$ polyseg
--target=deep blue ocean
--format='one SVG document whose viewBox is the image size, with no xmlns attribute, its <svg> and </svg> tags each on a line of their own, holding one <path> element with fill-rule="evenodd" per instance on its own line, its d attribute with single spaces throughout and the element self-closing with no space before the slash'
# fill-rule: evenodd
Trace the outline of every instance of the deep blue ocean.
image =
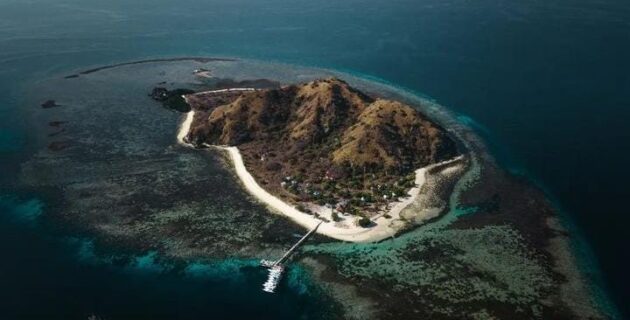
<svg viewBox="0 0 630 320">
<path fill-rule="evenodd" d="M 82 262 L 77 256 L 77 245 L 56 236 L 59 231 L 32 224 L 29 218 L 46 210 L 46 203 L 36 194 L 12 194 L 11 187 L 20 163 L 31 148 L 28 125 L 18 116 L 27 83 L 66 71 L 147 58 L 183 56 L 239 57 L 334 69 L 376 78 L 426 96 L 462 115 L 484 137 L 499 160 L 515 172 L 526 176 L 546 190 L 585 241 L 577 242 L 585 266 L 594 278 L 598 270 L 618 307 L 628 316 L 630 293 L 630 239 L 627 231 L 630 218 L 627 201 L 630 197 L 630 29 L 630 2 L 626 0 L 393 0 L 389 1 L 359 0 L 333 1 L 313 0 L 109 0 L 0 0 L 0 215 L 0 319 L 22 318 L 26 313 L 35 318 L 58 319 L 84 319 L 86 314 L 97 313 L 136 319 L 191 318 L 212 312 L 219 318 L 299 318 L 310 307 L 287 295 L 280 303 L 265 298 L 246 285 L 194 279 Z"/>
</svg>

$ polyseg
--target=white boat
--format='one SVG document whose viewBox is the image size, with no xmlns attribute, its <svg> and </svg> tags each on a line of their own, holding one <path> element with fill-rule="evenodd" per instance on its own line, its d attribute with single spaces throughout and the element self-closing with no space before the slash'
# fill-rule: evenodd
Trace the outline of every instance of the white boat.
<svg viewBox="0 0 630 320">
<path fill-rule="evenodd" d="M 281 279 L 284 268 L 282 265 L 276 265 L 268 269 L 269 273 L 267 281 L 263 284 L 263 291 L 270 293 L 274 293 Z"/>
</svg>

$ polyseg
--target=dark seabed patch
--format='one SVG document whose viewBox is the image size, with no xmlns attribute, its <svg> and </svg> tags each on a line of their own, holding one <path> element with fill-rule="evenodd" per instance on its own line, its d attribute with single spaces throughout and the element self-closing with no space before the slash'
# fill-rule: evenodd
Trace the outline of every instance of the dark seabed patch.
<svg viewBox="0 0 630 320">
<path fill-rule="evenodd" d="M 46 109 L 51 108 L 57 107 L 61 106 L 57 104 L 55 100 L 46 100 L 45 102 L 41 104 L 41 107 Z"/>
</svg>

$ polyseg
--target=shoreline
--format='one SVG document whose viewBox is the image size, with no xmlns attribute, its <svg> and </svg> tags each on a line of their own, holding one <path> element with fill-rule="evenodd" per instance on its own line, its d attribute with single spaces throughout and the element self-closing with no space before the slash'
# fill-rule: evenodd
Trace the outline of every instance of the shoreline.
<svg viewBox="0 0 630 320">
<path fill-rule="evenodd" d="M 186 115 L 186 117 L 182 123 L 180 125 L 177 135 L 177 139 L 179 143 L 183 145 L 190 146 L 190 144 L 189 144 L 184 140 L 190 129 L 194 116 L 194 111 L 189 111 Z M 187 101 L 185 97 L 183 98 Z"/>
<path fill-rule="evenodd" d="M 353 242 L 377 242 L 389 238 L 394 238 L 397 233 L 405 229 L 407 223 L 400 218 L 400 213 L 416 200 L 426 181 L 426 174 L 432 167 L 443 165 L 461 160 L 465 157 L 461 156 L 415 170 L 415 186 L 407 192 L 407 197 L 399 201 L 392 203 L 393 205 L 388 211 L 377 215 L 370 220 L 376 225 L 366 228 L 354 225 L 353 221 L 351 226 L 344 225 L 344 227 L 337 226 L 338 223 L 331 221 L 322 223 L 318 229 L 317 233 L 342 241 Z M 311 229 L 323 221 L 312 215 L 299 211 L 295 207 L 273 195 L 260 186 L 246 168 L 240 152 L 236 146 L 226 146 L 206 145 L 215 148 L 227 152 L 231 158 L 236 174 L 248 193 L 277 213 L 282 215 L 305 228 Z M 192 147 L 185 139 L 190 129 L 195 112 L 191 110 L 186 115 L 180 126 L 177 136 L 178 142 L 185 146 Z M 331 211 L 320 205 L 320 211 L 324 209 Z M 358 217 L 348 217 L 354 220 Z"/>
</svg>

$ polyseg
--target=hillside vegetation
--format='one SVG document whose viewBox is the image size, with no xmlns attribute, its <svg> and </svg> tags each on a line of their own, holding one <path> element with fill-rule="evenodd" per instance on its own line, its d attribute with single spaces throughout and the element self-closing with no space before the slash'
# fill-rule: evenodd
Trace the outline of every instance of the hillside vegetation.
<svg viewBox="0 0 630 320">
<path fill-rule="evenodd" d="M 198 146 L 205 144 L 239 146 L 248 168 L 257 180 L 269 190 L 293 201 L 314 201 L 322 203 L 335 203 L 345 200 L 353 200 L 357 207 L 365 207 L 379 199 L 396 198 L 412 185 L 414 169 L 452 158 L 458 153 L 454 142 L 443 129 L 414 108 L 399 102 L 371 97 L 353 88 L 340 79 L 330 78 L 281 88 L 238 93 L 216 104 L 217 99 L 194 99 L 193 109 L 198 110 L 187 139 Z"/>
</svg>

